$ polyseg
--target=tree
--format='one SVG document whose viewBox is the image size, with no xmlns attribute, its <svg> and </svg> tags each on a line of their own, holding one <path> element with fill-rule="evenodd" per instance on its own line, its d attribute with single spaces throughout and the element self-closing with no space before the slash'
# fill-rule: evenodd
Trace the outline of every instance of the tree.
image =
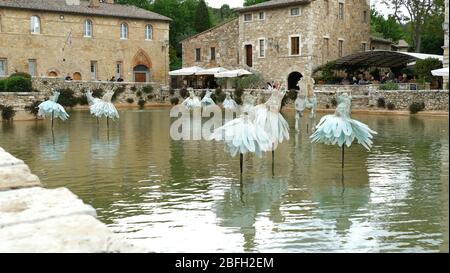
<svg viewBox="0 0 450 273">
<path fill-rule="evenodd" d="M 400 39 L 404 39 L 406 35 L 405 31 L 402 26 L 396 20 L 393 16 L 388 16 L 388 19 L 386 19 L 373 8 L 371 11 L 371 34 L 381 38 L 390 39 L 395 42 L 399 41 Z"/>
<path fill-rule="evenodd" d="M 235 16 L 235 14 L 232 10 L 229 5 L 225 4 L 224 5 L 223 4 L 219 10 L 219 15 L 221 20 L 225 20 L 227 19 Z"/>
<path fill-rule="evenodd" d="M 432 82 L 433 77 L 431 71 L 437 69 L 442 68 L 442 64 L 441 63 L 438 59 L 432 58 L 426 58 L 428 59 L 421 60 L 417 60 L 416 63 L 414 70 L 414 74 L 416 75 L 419 80 L 419 81 Z"/>
<path fill-rule="evenodd" d="M 270 1 L 268 0 L 244 0 L 244 6 L 249 6 L 265 2 Z"/>
<path fill-rule="evenodd" d="M 437 14 L 442 13 L 443 0 L 382 0 L 386 5 L 394 10 L 393 16 L 400 22 L 406 22 L 410 23 L 411 29 L 410 35 L 416 52 L 421 52 L 422 46 L 422 40 L 424 27 L 427 21 L 433 14 Z M 406 10 L 406 15 L 400 10 Z"/>
<path fill-rule="evenodd" d="M 204 0 L 200 0 L 197 7 L 195 17 L 195 30 L 198 32 L 202 32 L 210 28 L 211 26 L 211 22 L 209 14 L 208 8 Z"/>
</svg>

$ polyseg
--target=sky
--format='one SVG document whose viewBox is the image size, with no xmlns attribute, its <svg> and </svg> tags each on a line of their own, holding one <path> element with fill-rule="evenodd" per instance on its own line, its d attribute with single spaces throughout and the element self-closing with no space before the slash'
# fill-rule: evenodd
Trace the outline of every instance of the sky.
<svg viewBox="0 0 450 273">
<path fill-rule="evenodd" d="M 242 7 L 243 5 L 244 0 L 206 0 L 207 3 L 208 1 L 208 5 L 214 8 L 219 8 L 224 4 L 228 4 L 231 8 L 238 7 Z M 371 5 L 374 6 L 375 4 L 377 10 L 386 16 L 390 13 L 389 9 L 381 3 L 381 0 L 371 0 Z"/>
</svg>

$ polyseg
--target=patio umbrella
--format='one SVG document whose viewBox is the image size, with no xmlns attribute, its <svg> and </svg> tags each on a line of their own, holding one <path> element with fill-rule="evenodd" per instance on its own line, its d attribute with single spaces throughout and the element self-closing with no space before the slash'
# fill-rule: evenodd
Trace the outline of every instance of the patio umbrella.
<svg viewBox="0 0 450 273">
<path fill-rule="evenodd" d="M 206 69 L 196 72 L 195 75 L 214 75 L 220 73 L 226 72 L 230 71 L 226 69 L 221 67 L 216 67 L 218 68 L 214 68 Z"/>
<path fill-rule="evenodd" d="M 196 74 L 196 73 L 201 71 L 205 69 L 195 66 L 193 67 L 184 68 L 177 70 L 176 70 L 169 72 L 169 75 L 172 76 L 191 76 Z"/>
<path fill-rule="evenodd" d="M 232 78 L 239 77 L 247 75 L 251 75 L 254 74 L 246 70 L 242 69 L 237 69 L 239 70 L 225 71 L 227 72 L 217 73 L 214 76 L 217 78 Z"/>
<path fill-rule="evenodd" d="M 447 67 L 445 67 L 440 69 L 434 70 L 432 71 L 432 75 L 434 76 L 449 77 L 449 68 Z"/>
</svg>

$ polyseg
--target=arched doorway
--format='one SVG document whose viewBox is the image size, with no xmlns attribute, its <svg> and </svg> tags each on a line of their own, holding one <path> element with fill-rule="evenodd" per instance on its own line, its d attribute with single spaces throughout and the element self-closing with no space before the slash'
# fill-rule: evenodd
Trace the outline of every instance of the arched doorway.
<svg viewBox="0 0 450 273">
<path fill-rule="evenodd" d="M 300 90 L 298 83 L 302 77 L 303 77 L 301 73 L 295 71 L 295 72 L 290 73 L 288 77 L 288 90 Z"/>
<path fill-rule="evenodd" d="M 148 67 L 144 65 L 138 65 L 133 68 L 134 80 L 134 82 L 149 82 L 150 80 L 150 71 Z"/>
<path fill-rule="evenodd" d="M 73 75 L 73 80 L 78 81 L 82 80 L 82 78 L 81 73 L 77 72 L 76 71 Z"/>
<path fill-rule="evenodd" d="M 136 82 L 149 82 L 152 80 L 150 71 L 152 68 L 152 64 L 151 60 L 149 56 L 144 50 L 140 49 L 136 54 L 133 59 L 133 81 Z"/>
<path fill-rule="evenodd" d="M 51 72 L 48 72 L 48 76 L 51 77 L 58 77 L 58 76 L 57 72 L 53 71 L 49 71 Z"/>
</svg>

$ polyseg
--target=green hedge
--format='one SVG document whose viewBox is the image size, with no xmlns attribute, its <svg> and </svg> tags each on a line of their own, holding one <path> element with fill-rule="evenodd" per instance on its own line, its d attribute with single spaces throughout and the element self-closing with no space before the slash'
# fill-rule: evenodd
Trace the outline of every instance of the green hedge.
<svg viewBox="0 0 450 273">
<path fill-rule="evenodd" d="M 11 73 L 10 77 L 17 77 L 15 76 L 26 78 L 31 80 L 31 78 L 32 78 L 30 74 L 22 72 L 17 72 L 12 74 Z"/>
<path fill-rule="evenodd" d="M 399 84 L 392 82 L 389 82 L 382 84 L 379 86 L 379 90 L 383 90 L 387 91 L 392 90 L 399 90 Z"/>
<path fill-rule="evenodd" d="M 6 79 L 1 79 L 0 82 L 0 92 L 5 92 L 6 86 Z"/>
<path fill-rule="evenodd" d="M 30 79 L 28 78 L 23 77 L 19 76 L 13 76 L 6 79 L 5 88 L 4 87 L 5 92 L 32 92 L 32 83 Z"/>
</svg>

